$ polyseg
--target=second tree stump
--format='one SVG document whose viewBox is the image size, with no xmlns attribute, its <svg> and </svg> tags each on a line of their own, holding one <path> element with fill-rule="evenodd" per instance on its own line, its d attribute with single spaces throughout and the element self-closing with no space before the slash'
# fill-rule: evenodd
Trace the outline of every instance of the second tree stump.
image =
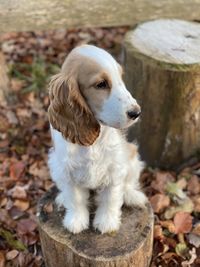
<svg viewBox="0 0 200 267">
<path fill-rule="evenodd" d="M 127 87 L 138 101 L 142 108 L 141 122 L 132 128 L 130 132 L 130 140 L 137 139 L 139 144 L 141 157 L 148 163 L 153 166 L 166 167 L 175 167 L 183 161 L 196 153 L 200 150 L 200 24 L 178 20 L 155 20 L 138 25 L 134 30 L 128 32 L 125 39 L 125 47 L 124 51 L 125 59 L 125 78 Z"/>
</svg>

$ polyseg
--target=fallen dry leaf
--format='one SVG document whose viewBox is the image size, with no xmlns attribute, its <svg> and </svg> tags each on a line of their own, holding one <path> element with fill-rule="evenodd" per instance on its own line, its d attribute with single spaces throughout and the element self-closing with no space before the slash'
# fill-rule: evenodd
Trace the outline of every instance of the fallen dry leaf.
<svg viewBox="0 0 200 267">
<path fill-rule="evenodd" d="M 9 123 L 6 117 L 4 116 L 6 115 L 0 114 L 0 132 L 2 133 L 6 132 L 9 127 Z"/>
<path fill-rule="evenodd" d="M 7 210 L 3 209 L 0 209 L 0 222 L 6 224 L 8 224 L 10 227 L 13 223 L 9 215 Z"/>
<path fill-rule="evenodd" d="M 188 236 L 189 243 L 193 245 L 197 248 L 200 248 L 200 223 L 198 222 L 194 227 L 192 231 L 191 230 L 191 234 L 190 232 Z"/>
<path fill-rule="evenodd" d="M 30 204 L 28 200 L 22 200 L 18 199 L 14 201 L 14 206 L 18 208 L 22 211 L 25 211 L 29 208 Z"/>
<path fill-rule="evenodd" d="M 194 206 L 194 211 L 198 213 L 200 212 L 200 195 L 195 195 L 197 196 L 194 196 L 191 198 L 193 202 Z"/>
<path fill-rule="evenodd" d="M 7 118 L 8 118 L 8 122 L 11 124 L 12 124 L 16 125 L 18 122 L 18 120 L 14 112 L 10 110 L 8 110 L 6 114 Z"/>
<path fill-rule="evenodd" d="M 177 241 L 175 239 L 168 237 L 165 236 L 164 239 L 164 243 L 168 245 L 170 247 L 174 249 L 176 247 L 177 243 Z"/>
<path fill-rule="evenodd" d="M 166 210 L 164 214 L 165 219 L 172 219 L 177 212 L 183 211 L 191 213 L 194 209 L 194 205 L 191 199 L 190 198 L 186 198 L 183 203 L 183 204 L 176 206 L 171 206 L 168 208 Z"/>
<path fill-rule="evenodd" d="M 200 184 L 199 179 L 197 175 L 194 175 L 189 179 L 187 188 L 189 192 L 193 195 L 197 195 L 200 191 Z"/>
<path fill-rule="evenodd" d="M 27 195 L 26 191 L 23 186 L 20 186 L 16 185 L 16 186 L 12 188 L 11 193 L 12 198 L 21 199 L 25 200 L 26 198 L 27 200 Z"/>
<path fill-rule="evenodd" d="M 47 166 L 48 165 L 43 164 L 41 167 L 39 163 L 38 165 L 38 162 L 36 162 L 32 164 L 29 169 L 29 173 L 40 178 L 41 179 L 45 180 L 49 178 L 49 172 Z"/>
<path fill-rule="evenodd" d="M 8 212 L 10 216 L 13 220 L 16 220 L 24 216 L 24 211 L 20 210 L 18 207 L 12 206 L 9 210 Z"/>
<path fill-rule="evenodd" d="M 169 261 L 173 258 L 177 257 L 177 254 L 173 252 L 167 252 L 166 254 L 162 255 L 162 259 L 165 260 L 165 263 L 169 263 L 167 262 Z"/>
<path fill-rule="evenodd" d="M 169 206 L 170 202 L 170 201 L 169 197 L 163 194 L 158 194 L 160 193 L 156 194 L 150 198 L 150 202 L 155 213 L 159 213 L 165 209 L 165 208 Z"/>
<path fill-rule="evenodd" d="M 192 233 L 197 235 L 200 236 L 200 222 L 198 223 L 194 226 L 194 227 L 192 231 Z"/>
<path fill-rule="evenodd" d="M 180 211 L 182 212 L 177 212 L 175 215 L 174 219 L 175 231 L 177 234 L 182 233 L 187 233 L 191 231 L 192 227 L 192 221 L 193 217 L 188 212 L 184 212 Z"/>
<path fill-rule="evenodd" d="M 6 259 L 9 260 L 13 260 L 16 256 L 17 258 L 17 256 L 19 253 L 20 252 L 16 250 L 12 250 L 6 253 Z"/>
<path fill-rule="evenodd" d="M 20 80 L 15 78 L 12 78 L 10 82 L 11 86 L 11 89 L 16 92 L 20 91 L 25 85 L 26 84 L 24 80 Z"/>
<path fill-rule="evenodd" d="M 0 202 L 0 207 L 5 207 L 8 201 L 8 199 L 9 198 L 5 197 L 1 199 Z"/>
<path fill-rule="evenodd" d="M 197 248 L 200 248 L 200 236 L 192 233 L 189 233 L 188 237 L 189 243 L 193 245 Z"/>
<path fill-rule="evenodd" d="M 162 231 L 162 227 L 159 225 L 154 225 L 154 238 L 160 240 L 162 240 L 164 237 Z"/>
<path fill-rule="evenodd" d="M 31 233 L 36 229 L 37 225 L 35 221 L 36 220 L 34 220 L 30 218 L 26 219 L 21 219 L 17 224 L 17 232 L 23 235 L 24 234 Z"/>
<path fill-rule="evenodd" d="M 10 167 L 10 177 L 14 180 L 18 180 L 22 175 L 25 169 L 25 164 L 23 162 L 19 161 L 18 162 L 12 163 Z"/>
<path fill-rule="evenodd" d="M 174 181 L 174 177 L 170 174 L 172 173 L 167 172 L 157 171 L 156 174 L 156 178 L 153 182 L 152 180 L 151 187 L 153 188 L 157 191 L 161 193 L 164 193 L 165 191 L 166 186 L 168 182 L 173 181 Z"/>
<path fill-rule="evenodd" d="M 17 108 L 16 113 L 17 111 L 17 116 L 20 117 L 18 118 L 23 120 L 25 118 L 31 118 L 31 114 L 32 116 L 31 112 L 32 111 L 26 108 Z"/>
<path fill-rule="evenodd" d="M 173 199 L 177 200 L 177 202 L 179 198 L 180 199 L 182 200 L 186 198 L 186 195 L 178 185 L 177 183 L 172 182 L 168 182 L 166 186 L 166 191 L 172 198 Z"/>
<path fill-rule="evenodd" d="M 182 188 L 182 190 L 186 188 L 187 186 L 187 182 L 185 178 L 180 178 L 182 179 L 179 179 L 176 183 L 181 190 Z"/>
<path fill-rule="evenodd" d="M 165 221 L 160 221 L 160 225 L 163 227 L 168 229 L 170 231 L 168 232 L 175 233 L 176 231 L 175 226 L 172 220 L 167 220 Z"/>
</svg>

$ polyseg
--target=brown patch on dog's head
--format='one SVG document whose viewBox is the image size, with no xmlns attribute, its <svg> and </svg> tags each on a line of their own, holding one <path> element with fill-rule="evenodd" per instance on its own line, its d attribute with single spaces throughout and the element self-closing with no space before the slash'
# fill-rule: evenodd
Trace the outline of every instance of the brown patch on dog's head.
<svg viewBox="0 0 200 267">
<path fill-rule="evenodd" d="M 93 144 L 99 134 L 100 130 L 100 126 L 93 114 L 89 108 L 80 92 L 78 84 L 75 76 L 71 75 L 64 77 L 63 73 L 60 73 L 52 78 L 49 86 L 50 104 L 48 109 L 49 119 L 52 126 L 57 130 L 61 132 L 64 137 L 74 143 L 87 146 Z"/>
</svg>

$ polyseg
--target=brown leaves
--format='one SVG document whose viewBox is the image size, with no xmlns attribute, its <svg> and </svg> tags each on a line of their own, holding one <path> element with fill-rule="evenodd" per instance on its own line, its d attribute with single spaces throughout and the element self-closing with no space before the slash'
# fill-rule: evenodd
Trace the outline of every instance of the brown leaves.
<svg viewBox="0 0 200 267">
<path fill-rule="evenodd" d="M 156 175 L 155 180 L 152 181 L 151 186 L 152 188 L 161 193 L 164 193 L 165 191 L 166 186 L 168 182 L 173 181 L 174 181 L 174 178 L 170 172 L 164 172 L 158 171 L 157 173 L 156 171 L 155 177 Z"/>
<path fill-rule="evenodd" d="M 159 225 L 154 225 L 154 239 L 162 240 L 164 238 L 162 230 L 162 227 Z"/>
<path fill-rule="evenodd" d="M 172 220 L 168 220 L 164 221 L 160 221 L 160 225 L 165 228 L 168 229 L 169 232 L 172 233 L 176 233 L 176 228 Z"/>
<path fill-rule="evenodd" d="M 200 186 L 199 179 L 197 176 L 198 175 L 194 175 L 189 179 L 187 188 L 191 195 L 195 195 L 199 194 L 200 190 Z"/>
<path fill-rule="evenodd" d="M 47 91 L 40 89 L 46 86 L 46 76 L 51 73 L 47 66 L 47 62 L 60 64 L 68 52 L 77 44 L 91 42 L 105 48 L 116 48 L 128 28 L 98 29 L 75 29 L 33 33 L 29 32 L 19 33 L 9 33 L 0 36 L 0 42 L 4 41 L 2 48 L 6 54 L 8 61 L 16 63 L 12 70 L 11 89 L 17 100 L 16 106 L 0 107 L 0 210 L 1 234 L 5 236 L 0 241 L 0 267 L 11 266 L 27 267 L 34 266 L 42 266 L 41 252 L 36 223 L 33 216 L 36 212 L 36 204 L 41 195 L 51 187 L 52 183 L 49 178 L 49 172 L 47 166 L 47 153 L 51 143 L 46 112 L 49 102 Z M 154 255 L 153 262 L 154 266 L 170 266 L 181 267 L 198 266 L 196 255 L 200 245 L 199 224 L 192 226 L 192 218 L 197 221 L 200 210 L 200 161 L 195 165 L 183 170 L 178 174 L 171 171 L 166 171 L 147 169 L 142 176 L 143 183 L 155 213 L 154 240 Z M 33 89 L 33 85 L 41 83 L 36 73 L 43 74 L 44 79 L 42 85 Z M 54 210 L 52 203 L 48 203 L 44 208 L 46 213 L 50 213 Z M 45 61 L 35 64 L 33 58 L 40 54 Z M 59 68 L 53 64 L 55 71 Z M 26 63 L 19 67 L 21 62 Z M 36 96 L 38 89 L 40 93 Z M 28 91 L 24 91 L 29 86 Z"/>
<path fill-rule="evenodd" d="M 165 209 L 165 208 L 169 206 L 170 202 L 170 201 L 169 197 L 163 194 L 155 194 L 154 196 L 150 198 L 150 201 L 153 209 L 155 213 L 159 213 Z"/>
<path fill-rule="evenodd" d="M 192 233 L 197 235 L 200 236 L 200 222 L 195 225 L 193 231 L 192 229 Z"/>
<path fill-rule="evenodd" d="M 30 219 L 23 219 L 18 222 L 17 227 L 17 232 L 22 235 L 24 234 L 31 233 L 36 230 L 37 225 L 35 221 L 35 220 L 28 218 Z"/>
<path fill-rule="evenodd" d="M 12 189 L 11 194 L 12 198 L 21 199 L 26 200 L 27 198 L 27 194 L 25 188 L 22 186 L 17 185 Z"/>
<path fill-rule="evenodd" d="M 14 206 L 18 208 L 22 211 L 26 211 L 29 207 L 30 205 L 28 200 L 22 200 L 18 199 L 14 201 Z"/>
<path fill-rule="evenodd" d="M 49 172 L 46 164 L 45 166 L 43 162 L 41 165 L 41 162 L 35 162 L 30 166 L 29 171 L 29 173 L 35 176 L 39 177 L 39 178 L 44 180 L 49 178 Z"/>
<path fill-rule="evenodd" d="M 17 225 L 17 232 L 22 241 L 27 245 L 31 245 L 35 244 L 38 240 L 38 236 L 36 232 L 37 225 L 34 219 L 30 218 L 26 218 L 28 219 L 23 219 L 18 222 Z"/>
<path fill-rule="evenodd" d="M 8 252 L 7 251 L 6 258 L 8 260 L 12 260 L 17 257 L 17 256 L 19 253 L 20 252 L 16 250 L 12 250 Z"/>
<path fill-rule="evenodd" d="M 174 218 L 175 231 L 177 234 L 182 233 L 187 233 L 191 231 L 192 227 L 192 220 L 193 218 L 189 213 L 185 212 L 177 212 Z"/>
<path fill-rule="evenodd" d="M 200 195 L 195 195 L 197 196 L 192 197 L 192 199 L 194 206 L 194 211 L 199 213 L 200 211 Z"/>
<path fill-rule="evenodd" d="M 0 36 L 0 41 L 4 43 L 2 43 L 2 51 L 6 54 L 8 61 L 17 63 L 20 62 L 31 64 L 33 63 L 35 57 L 44 58 L 45 61 L 53 63 L 61 64 L 63 62 L 64 58 L 69 51 L 74 47 L 83 43 L 91 43 L 96 45 L 100 47 L 109 48 L 117 49 L 119 45 L 123 40 L 124 35 L 129 27 L 120 27 L 118 28 L 106 28 L 72 29 L 65 30 L 67 29 L 39 32 L 23 32 L 16 34 L 16 36 L 7 33 Z"/>
<path fill-rule="evenodd" d="M 21 90 L 26 84 L 24 80 L 21 80 L 16 78 L 12 78 L 10 82 L 11 85 L 11 89 L 15 92 L 17 92 Z"/>
<path fill-rule="evenodd" d="M 200 248 L 200 222 L 198 222 L 194 227 L 190 234 L 188 235 L 188 239 L 190 243 L 191 244 L 195 246 L 196 248 Z"/>
<path fill-rule="evenodd" d="M 11 164 L 10 169 L 10 177 L 14 180 L 18 180 L 21 176 L 23 173 L 25 169 L 25 164 L 23 162 L 19 161 L 17 162 L 15 162 Z"/>
<path fill-rule="evenodd" d="M 184 169 L 181 174 L 175 177 L 175 175 L 168 172 L 157 172 L 153 174 L 154 179 L 151 183 L 151 187 L 148 191 L 150 195 L 149 199 L 152 205 L 154 212 L 157 214 L 156 219 L 156 223 L 154 227 L 154 252 L 156 256 L 154 260 L 157 266 L 180 266 L 184 259 L 190 259 L 183 264 L 197 261 L 197 260 L 190 250 L 191 245 L 197 248 L 200 244 L 199 228 L 196 224 L 193 229 L 192 222 L 195 214 L 190 214 L 200 207 L 199 189 L 200 180 L 197 176 L 191 174 L 192 168 L 189 169 Z"/>
</svg>

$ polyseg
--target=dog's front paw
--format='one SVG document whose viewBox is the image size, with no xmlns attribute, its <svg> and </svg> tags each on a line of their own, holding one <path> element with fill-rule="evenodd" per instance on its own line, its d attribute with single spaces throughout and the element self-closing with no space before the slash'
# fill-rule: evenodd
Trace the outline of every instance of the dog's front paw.
<svg viewBox="0 0 200 267">
<path fill-rule="evenodd" d="M 148 200 L 144 193 L 138 190 L 128 190 L 125 192 L 124 199 L 125 205 L 130 206 L 134 206 L 145 207 L 146 204 Z"/>
<path fill-rule="evenodd" d="M 63 222 L 64 227 L 68 229 L 71 232 L 75 234 L 79 233 L 84 230 L 88 228 L 89 224 L 89 212 L 87 211 L 80 211 L 82 212 L 76 211 L 77 212 L 71 211 L 69 209 L 65 215 Z"/>
<path fill-rule="evenodd" d="M 119 230 L 120 225 L 121 221 L 121 216 L 119 215 L 115 215 L 108 213 L 97 213 L 94 219 L 93 225 L 95 229 L 98 229 L 102 234 L 105 233 L 111 233 Z"/>
</svg>

